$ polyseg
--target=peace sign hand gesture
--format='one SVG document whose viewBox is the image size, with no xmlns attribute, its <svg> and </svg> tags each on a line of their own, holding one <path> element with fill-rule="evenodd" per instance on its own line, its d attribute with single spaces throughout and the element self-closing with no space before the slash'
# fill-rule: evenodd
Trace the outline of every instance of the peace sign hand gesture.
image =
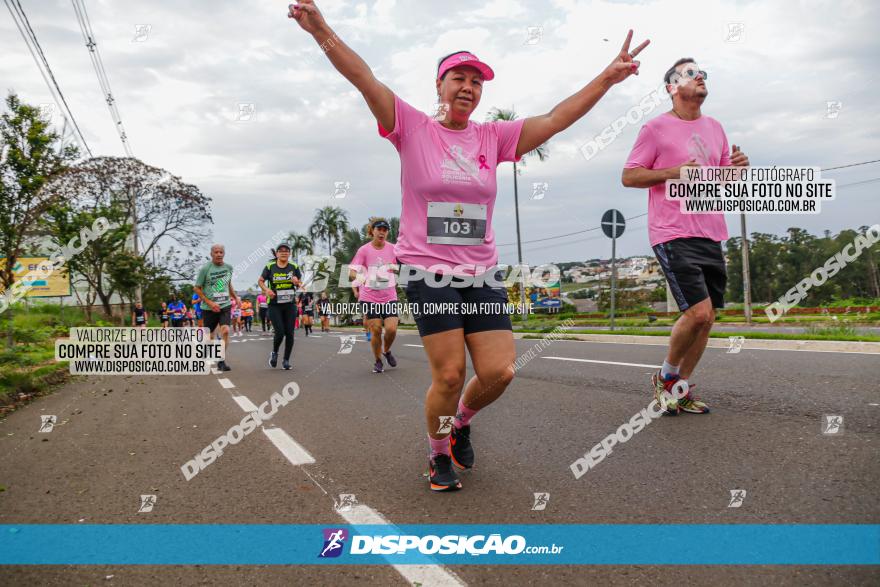
<svg viewBox="0 0 880 587">
<path fill-rule="evenodd" d="M 630 52 L 630 45 L 633 35 L 633 31 L 629 30 L 626 38 L 619 54 L 611 64 L 605 69 L 604 74 L 611 84 L 615 84 L 624 80 L 633 74 L 638 75 L 638 69 L 641 62 L 633 59 L 650 43 L 650 40 L 646 40 Z"/>
</svg>

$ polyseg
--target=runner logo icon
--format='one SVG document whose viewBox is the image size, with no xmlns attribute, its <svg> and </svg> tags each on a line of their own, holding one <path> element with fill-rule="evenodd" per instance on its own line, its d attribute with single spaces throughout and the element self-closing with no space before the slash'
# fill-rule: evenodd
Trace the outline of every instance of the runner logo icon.
<svg viewBox="0 0 880 587">
<path fill-rule="evenodd" d="M 730 508 L 737 508 L 741 507 L 747 494 L 746 490 L 735 489 L 730 491 L 730 501 L 727 507 Z"/>
<path fill-rule="evenodd" d="M 339 557 L 342 553 L 344 549 L 344 543 L 348 536 L 348 531 L 344 529 L 334 529 L 331 528 L 322 530 L 324 537 L 323 548 L 318 558 L 332 558 Z"/>
</svg>

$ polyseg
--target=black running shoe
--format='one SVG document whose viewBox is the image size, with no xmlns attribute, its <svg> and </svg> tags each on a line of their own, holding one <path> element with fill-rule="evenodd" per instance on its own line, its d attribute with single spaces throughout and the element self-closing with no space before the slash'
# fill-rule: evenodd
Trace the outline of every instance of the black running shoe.
<svg viewBox="0 0 880 587">
<path fill-rule="evenodd" d="M 469 469 L 473 466 L 475 458 L 474 451 L 470 439 L 470 426 L 468 425 L 458 429 L 453 426 L 450 436 L 450 444 L 452 461 L 458 467 L 462 469 Z"/>
<path fill-rule="evenodd" d="M 381 359 L 376 359 L 375 363 L 374 364 L 373 373 L 383 373 L 384 371 L 384 367 L 383 363 Z"/>
<path fill-rule="evenodd" d="M 225 361 L 220 361 L 218 364 L 218 368 L 220 371 L 227 372 L 231 370 L 231 369 Z"/>
<path fill-rule="evenodd" d="M 429 477 L 431 490 L 436 491 L 443 491 L 456 490 L 461 488 L 461 483 L 454 469 L 449 455 L 443 454 L 437 454 L 429 460 Z"/>
<path fill-rule="evenodd" d="M 277 363 L 278 353 L 276 352 L 271 352 L 270 355 L 269 361 L 269 365 L 272 369 L 277 367 Z"/>
<path fill-rule="evenodd" d="M 392 355 L 390 351 L 389 352 L 385 352 L 384 355 L 390 367 L 396 367 L 397 363 L 396 358 Z"/>
<path fill-rule="evenodd" d="M 292 369 L 291 368 L 291 366 L 289 360 L 285 359 L 282 361 L 282 365 L 283 369 L 288 370 Z"/>
</svg>

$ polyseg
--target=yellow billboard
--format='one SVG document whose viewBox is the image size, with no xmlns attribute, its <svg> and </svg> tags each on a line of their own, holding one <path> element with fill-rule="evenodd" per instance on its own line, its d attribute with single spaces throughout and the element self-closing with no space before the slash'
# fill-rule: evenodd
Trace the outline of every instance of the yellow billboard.
<svg viewBox="0 0 880 587">
<path fill-rule="evenodd" d="M 31 281 L 31 287 L 27 289 L 26 297 L 55 297 L 71 295 L 70 280 L 66 267 L 62 266 L 58 270 L 52 271 L 53 264 L 48 257 L 19 257 L 13 269 L 15 283 L 24 279 L 32 270 L 36 278 Z M 5 268 L 6 259 L 0 256 L 0 269 Z M 0 285 L 0 294 L 3 290 L 2 283 Z M 52 272 L 48 276 L 44 275 Z"/>
</svg>

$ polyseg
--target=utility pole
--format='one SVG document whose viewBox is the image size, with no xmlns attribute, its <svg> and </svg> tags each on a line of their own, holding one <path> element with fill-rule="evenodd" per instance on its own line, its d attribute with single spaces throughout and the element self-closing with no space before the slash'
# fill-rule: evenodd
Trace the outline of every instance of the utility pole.
<svg viewBox="0 0 880 587">
<path fill-rule="evenodd" d="M 139 256 L 138 234 L 137 223 L 136 192 L 129 186 L 129 203 L 131 211 L 132 221 L 132 228 L 133 250 L 135 257 Z M 140 283 L 137 284 L 135 295 L 135 302 L 142 302 L 142 288 Z"/>
<path fill-rule="evenodd" d="M 747 324 L 752 324 L 752 308 L 750 288 L 749 246 L 747 234 L 745 213 L 741 213 L 742 253 L 743 286 L 744 290 L 744 310 L 745 320 Z"/>
<path fill-rule="evenodd" d="M 516 162 L 513 162 L 514 178 L 515 210 L 518 263 L 520 275 L 520 285 L 521 319 L 524 323 L 527 320 L 526 315 L 525 279 L 524 271 L 522 271 L 523 267 L 520 231 L 520 224 L 518 202 L 518 188 L 517 167 Z"/>
<path fill-rule="evenodd" d="M 625 227 L 625 220 L 622 214 L 616 209 L 610 209 L 604 213 L 600 224 L 605 235 L 612 239 L 611 276 L 610 305 L 610 330 L 615 330 L 615 312 L 616 282 L 617 271 L 616 270 L 616 239 L 624 233 Z"/>
</svg>

